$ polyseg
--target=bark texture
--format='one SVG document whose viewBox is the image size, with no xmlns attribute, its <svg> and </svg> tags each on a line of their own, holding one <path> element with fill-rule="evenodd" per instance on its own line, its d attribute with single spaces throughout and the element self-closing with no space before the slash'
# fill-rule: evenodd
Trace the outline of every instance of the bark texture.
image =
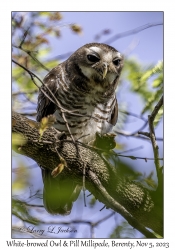
<svg viewBox="0 0 175 250">
<path fill-rule="evenodd" d="M 40 141 L 39 138 L 38 123 L 30 120 L 19 114 L 14 112 L 12 115 L 12 132 L 15 133 L 21 134 L 24 139 L 25 143 L 20 143 L 15 147 L 15 151 L 20 154 L 26 155 L 36 161 L 40 165 L 45 168 L 54 169 L 60 164 L 60 155 L 66 163 L 63 171 L 58 175 L 65 175 L 69 178 L 74 178 L 78 183 L 82 185 L 83 175 L 83 170 L 85 167 L 85 186 L 95 197 L 107 207 L 110 208 L 119 213 L 135 228 L 142 232 L 146 237 L 153 238 L 155 235 L 148 231 L 146 227 L 151 229 L 163 237 L 163 206 L 160 192 L 156 191 L 150 191 L 137 182 L 131 181 L 120 173 L 120 171 L 109 164 L 100 153 L 93 149 L 79 143 L 73 143 L 69 138 L 61 140 L 58 139 L 58 135 L 55 129 L 51 127 L 45 131 Z"/>
</svg>

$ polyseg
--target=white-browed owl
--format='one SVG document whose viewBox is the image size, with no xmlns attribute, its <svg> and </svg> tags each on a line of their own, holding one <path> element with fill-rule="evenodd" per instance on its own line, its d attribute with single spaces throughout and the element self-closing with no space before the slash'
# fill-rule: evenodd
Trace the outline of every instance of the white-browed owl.
<svg viewBox="0 0 175 250">
<path fill-rule="evenodd" d="M 65 117 L 68 124 L 67 126 L 64 119 L 62 117 L 61 110 L 52 102 L 47 97 L 40 89 L 38 98 L 37 117 L 37 121 L 41 121 L 42 118 L 54 113 L 56 119 L 55 128 L 69 135 L 68 127 L 75 140 L 78 140 L 84 143 L 88 143 L 95 139 L 96 133 L 105 134 L 111 131 L 112 127 L 116 124 L 118 115 L 118 108 L 116 96 L 116 90 L 123 64 L 123 57 L 116 49 L 108 45 L 99 43 L 90 43 L 81 47 L 71 55 L 68 59 L 51 70 L 46 76 L 43 81 L 54 95 L 59 102 L 61 107 L 71 112 L 64 112 Z M 59 176 L 54 179 L 51 175 L 51 171 L 42 169 L 42 171 L 44 186 L 43 198 L 45 207 L 48 212 L 56 215 L 57 213 L 65 215 L 71 212 L 72 205 L 79 195 L 81 187 L 75 183 L 73 179 L 69 179 Z M 43 84 L 42 89 L 53 99 L 47 89 Z"/>
</svg>

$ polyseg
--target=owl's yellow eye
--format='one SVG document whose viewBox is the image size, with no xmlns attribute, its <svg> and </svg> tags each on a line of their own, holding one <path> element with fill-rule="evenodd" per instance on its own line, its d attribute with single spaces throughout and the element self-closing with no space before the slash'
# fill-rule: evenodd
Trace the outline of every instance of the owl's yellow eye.
<svg viewBox="0 0 175 250">
<path fill-rule="evenodd" d="M 114 65 L 119 66 L 121 61 L 120 59 L 115 59 L 113 62 Z"/>
<path fill-rule="evenodd" d="M 90 62 L 94 62 L 94 63 L 99 61 L 100 59 L 94 55 L 89 55 L 91 54 L 87 55 L 87 57 Z"/>
</svg>

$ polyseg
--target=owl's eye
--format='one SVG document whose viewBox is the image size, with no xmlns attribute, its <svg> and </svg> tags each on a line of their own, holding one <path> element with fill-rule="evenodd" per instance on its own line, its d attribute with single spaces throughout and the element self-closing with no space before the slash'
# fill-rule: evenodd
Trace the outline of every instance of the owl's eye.
<svg viewBox="0 0 175 250">
<path fill-rule="evenodd" d="M 120 65 L 120 61 L 122 60 L 119 59 L 117 59 L 113 61 L 114 65 L 119 66 Z"/>
<path fill-rule="evenodd" d="M 87 57 L 90 62 L 94 62 L 94 63 L 99 61 L 100 59 L 94 55 L 87 55 Z"/>
</svg>

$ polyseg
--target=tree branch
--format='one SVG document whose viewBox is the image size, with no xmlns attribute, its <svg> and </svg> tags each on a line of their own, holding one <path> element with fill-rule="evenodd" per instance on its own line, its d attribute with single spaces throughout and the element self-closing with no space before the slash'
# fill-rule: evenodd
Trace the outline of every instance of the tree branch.
<svg viewBox="0 0 175 250">
<path fill-rule="evenodd" d="M 99 153 L 92 148 L 84 147 L 82 143 L 74 142 L 68 138 L 65 140 L 57 140 L 57 131 L 53 128 L 47 129 L 44 133 L 41 140 L 39 140 L 38 123 L 34 121 L 30 120 L 23 116 L 14 112 L 12 116 L 12 131 L 23 136 L 25 143 L 19 141 L 14 148 L 17 153 L 25 155 L 31 158 L 43 167 L 52 170 L 56 168 L 60 162 L 56 149 L 64 160 L 66 161 L 68 167 L 67 167 L 59 174 L 75 180 L 78 184 L 82 185 L 83 168 L 86 164 L 86 188 L 101 202 L 107 207 L 110 208 L 119 213 L 135 228 L 147 237 L 152 238 L 156 236 L 144 227 L 150 228 L 154 231 L 161 235 L 163 234 L 162 211 L 163 210 L 154 198 L 156 195 L 156 191 L 152 191 L 148 190 L 138 183 L 133 181 L 129 181 L 126 177 L 122 176 L 119 170 L 108 164 Z M 79 156 L 81 153 L 81 159 Z"/>
<path fill-rule="evenodd" d="M 157 22 L 153 23 L 150 23 L 143 25 L 131 30 L 120 33 L 119 33 L 115 35 L 109 39 L 105 41 L 104 42 L 104 43 L 109 44 L 110 44 L 115 41 L 121 38 L 135 34 L 140 32 L 146 29 L 156 26 L 163 25 L 163 23 L 161 22 Z"/>
<path fill-rule="evenodd" d="M 138 131 L 136 134 L 130 133 L 123 131 L 121 131 L 115 130 L 115 133 L 126 137 L 133 137 L 133 138 L 145 140 L 150 141 L 150 138 L 145 138 L 144 136 L 140 136 L 139 134 L 143 134 L 143 132 Z M 157 141 L 163 141 L 163 138 L 156 138 Z"/>
<path fill-rule="evenodd" d="M 162 168 L 160 167 L 159 156 L 159 148 L 156 142 L 156 138 L 154 128 L 154 124 L 153 126 L 154 120 L 159 110 L 163 104 L 163 96 L 162 96 L 157 104 L 154 109 L 151 115 L 148 116 L 149 127 L 150 131 L 150 137 L 152 144 L 152 146 L 154 154 L 154 160 L 156 168 L 158 181 L 158 188 L 161 188 L 163 186 L 162 183 L 163 179 L 162 174 Z"/>
</svg>

